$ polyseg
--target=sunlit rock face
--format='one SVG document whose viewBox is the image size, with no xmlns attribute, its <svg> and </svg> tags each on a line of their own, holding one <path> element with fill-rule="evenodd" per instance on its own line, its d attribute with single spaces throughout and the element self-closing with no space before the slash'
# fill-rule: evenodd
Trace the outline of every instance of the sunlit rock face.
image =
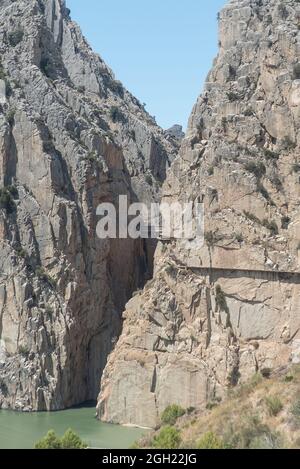
<svg viewBox="0 0 300 469">
<path fill-rule="evenodd" d="M 163 198 L 170 201 L 203 201 L 205 209 L 205 243 L 200 249 L 187 250 L 182 240 L 172 240 L 159 243 L 156 254 L 154 279 L 126 307 L 123 333 L 107 364 L 103 377 L 97 412 L 104 421 L 156 427 L 161 411 L 169 404 L 177 403 L 184 407 L 205 408 L 207 402 L 225 397 L 229 388 L 247 379 L 259 370 L 277 368 L 290 362 L 298 363 L 300 359 L 300 214 L 299 207 L 300 185 L 300 31 L 300 6 L 298 1 L 261 0 L 235 0 L 228 3 L 220 14 L 220 49 L 203 91 L 192 111 L 187 135 L 183 141 L 179 157 L 175 160 L 163 188 Z"/>
<path fill-rule="evenodd" d="M 115 202 L 119 195 L 127 195 L 130 201 L 158 201 L 167 169 L 177 151 L 176 142 L 166 140 L 163 132 L 135 98 L 116 79 L 100 57 L 92 52 L 76 24 L 72 22 L 64 2 L 56 0 L 0 1 L 0 248 L 0 407 L 27 410 L 61 409 L 98 396 L 101 376 L 107 357 L 121 330 L 121 313 L 132 294 L 149 276 L 151 268 L 151 249 L 139 241 L 125 240 L 99 240 L 96 235 L 96 208 L 100 202 Z"/>
</svg>

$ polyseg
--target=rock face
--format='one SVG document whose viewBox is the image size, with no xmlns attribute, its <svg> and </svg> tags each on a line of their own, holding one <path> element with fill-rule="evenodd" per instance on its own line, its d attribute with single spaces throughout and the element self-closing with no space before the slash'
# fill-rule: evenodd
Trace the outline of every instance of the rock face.
<svg viewBox="0 0 300 469">
<path fill-rule="evenodd" d="M 175 124 L 175 125 L 165 131 L 165 134 L 170 137 L 180 142 L 184 139 L 185 135 L 184 131 L 183 133 L 183 128 L 181 125 Z"/>
<path fill-rule="evenodd" d="M 120 333 L 122 312 L 133 291 L 142 285 L 149 274 L 151 259 L 147 258 L 151 249 L 139 241 L 125 240 L 99 240 L 96 235 L 96 208 L 100 202 L 115 202 L 120 194 L 127 195 L 132 202 L 158 200 L 167 169 L 177 150 L 176 145 L 165 138 L 163 130 L 159 128 L 137 100 L 119 83 L 100 57 L 92 52 L 76 24 L 71 21 L 68 10 L 62 0 L 0 0 L 0 271 L 0 407 L 28 410 L 56 410 L 97 397 L 101 375 L 107 356 Z"/>
<path fill-rule="evenodd" d="M 205 242 L 201 249 L 187 250 L 184 243 L 178 239 L 159 243 L 156 254 L 154 279 L 128 303 L 124 316 L 125 321 L 122 335 L 105 368 L 98 404 L 99 417 L 105 421 L 156 427 L 161 411 L 169 404 L 177 403 L 184 407 L 202 408 L 210 401 L 225 397 L 228 388 L 242 382 L 258 371 L 300 361 L 300 178 L 300 31 L 300 6 L 298 1 L 260 0 L 231 0 L 220 14 L 220 52 L 208 77 L 205 89 L 194 108 L 190 119 L 188 133 L 182 144 L 180 155 L 173 164 L 164 186 L 163 195 L 166 201 L 202 201 L 205 209 Z"/>
</svg>

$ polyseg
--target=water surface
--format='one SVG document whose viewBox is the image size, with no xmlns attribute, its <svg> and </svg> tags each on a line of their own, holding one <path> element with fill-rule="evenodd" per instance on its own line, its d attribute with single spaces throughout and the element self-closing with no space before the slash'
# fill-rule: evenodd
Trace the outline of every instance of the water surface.
<svg viewBox="0 0 300 469">
<path fill-rule="evenodd" d="M 0 449 L 29 449 L 34 447 L 35 442 L 45 435 L 51 428 L 61 437 L 67 429 L 71 428 L 91 447 L 97 448 L 120 449 L 125 449 L 130 447 L 136 439 L 140 438 L 145 431 L 137 428 L 130 428 L 102 423 L 95 419 L 95 407 L 88 406 L 86 407 L 77 408 L 56 412 L 30 413 L 21 413 L 10 411 L 0 410 Z"/>
</svg>

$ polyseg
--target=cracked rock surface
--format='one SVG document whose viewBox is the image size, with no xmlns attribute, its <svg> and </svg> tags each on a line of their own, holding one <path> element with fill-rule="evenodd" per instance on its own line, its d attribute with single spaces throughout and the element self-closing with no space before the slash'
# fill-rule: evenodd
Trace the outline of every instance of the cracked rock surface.
<svg viewBox="0 0 300 469">
<path fill-rule="evenodd" d="M 203 92 L 193 109 L 187 134 L 182 143 L 180 155 L 173 163 L 163 188 L 164 201 L 203 202 L 205 210 L 205 242 L 201 248 L 188 248 L 187 243 L 180 240 L 162 241 L 156 251 L 154 279 L 128 303 L 124 316 L 124 328 L 120 339 L 110 357 L 104 373 L 98 403 L 98 414 L 102 420 L 117 423 L 156 427 L 161 413 L 168 404 L 177 403 L 184 407 L 204 408 L 209 401 L 225 397 L 229 387 L 246 380 L 259 370 L 300 362 L 300 212 L 299 207 L 300 181 L 300 6 L 296 0 L 231 0 L 220 13 L 220 50 L 209 75 Z"/>
<path fill-rule="evenodd" d="M 142 286 L 151 272 L 151 248 L 133 240 L 99 240 L 96 235 L 96 208 L 100 202 L 115 202 L 119 195 L 128 195 L 130 201 L 148 202 L 159 199 L 166 172 L 177 151 L 177 141 L 167 137 L 139 102 L 125 89 L 98 55 L 94 54 L 86 42 L 77 25 L 73 23 L 63 0 L 0 0 L 0 288 L 0 407 L 24 410 L 58 410 L 97 397 L 101 375 L 108 355 L 121 330 L 121 314 L 133 291 Z"/>
</svg>

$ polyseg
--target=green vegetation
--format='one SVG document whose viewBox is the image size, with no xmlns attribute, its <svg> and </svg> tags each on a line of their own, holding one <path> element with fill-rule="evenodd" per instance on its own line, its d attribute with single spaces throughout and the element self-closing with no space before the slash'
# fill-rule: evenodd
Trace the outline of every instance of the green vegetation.
<svg viewBox="0 0 300 469">
<path fill-rule="evenodd" d="M 0 189 L 0 209 L 5 209 L 8 215 L 14 212 L 16 207 L 14 200 L 14 191 L 11 186 Z"/>
<path fill-rule="evenodd" d="M 138 448 L 163 448 L 172 449 L 183 448 L 206 449 L 259 449 L 300 448 L 300 396 L 299 392 L 300 380 L 300 365 L 295 365 L 286 368 L 285 372 L 278 373 L 268 368 L 263 369 L 246 382 L 229 389 L 227 399 L 212 401 L 213 405 L 207 405 L 207 409 L 204 413 L 202 409 L 193 409 L 192 413 L 187 412 L 184 418 L 176 421 L 175 426 L 170 425 L 159 428 L 156 432 L 144 436 L 138 443 Z M 237 375 L 238 367 L 232 372 Z M 253 342 L 255 348 L 260 347 Z"/>
<path fill-rule="evenodd" d="M 300 397 L 297 397 L 295 401 L 293 403 L 291 408 L 291 412 L 294 417 L 300 422 Z"/>
<path fill-rule="evenodd" d="M 158 434 L 154 436 L 154 437 L 152 441 L 152 446 L 153 448 L 162 449 L 176 449 L 180 447 L 181 439 L 180 431 L 177 429 L 171 426 L 167 426 L 163 428 L 162 428 Z"/>
<path fill-rule="evenodd" d="M 278 396 L 267 396 L 265 400 L 268 411 L 271 416 L 276 416 L 282 411 L 283 407 L 283 406 L 282 402 Z"/>
<path fill-rule="evenodd" d="M 227 93 L 227 97 L 231 103 L 232 102 L 239 100 L 239 95 L 237 93 L 230 91 L 228 92 Z"/>
<path fill-rule="evenodd" d="M 161 416 L 161 420 L 162 424 L 167 425 L 175 425 L 176 422 L 178 418 L 182 416 L 186 413 L 184 409 L 178 405 L 174 404 L 173 405 L 169 405 L 164 411 Z"/>
<path fill-rule="evenodd" d="M 16 248 L 16 252 L 18 256 L 19 257 L 25 259 L 28 257 L 28 254 L 26 250 L 25 250 L 20 246 Z"/>
<path fill-rule="evenodd" d="M 30 352 L 29 347 L 26 345 L 20 345 L 18 348 L 18 353 L 24 357 L 24 358 L 28 358 L 28 356 Z"/>
<path fill-rule="evenodd" d="M 115 80 L 110 83 L 110 89 L 121 97 L 123 98 L 124 96 L 124 88 L 121 82 L 117 80 Z"/>
<path fill-rule="evenodd" d="M 222 439 L 217 436 L 213 432 L 209 432 L 205 434 L 204 434 L 197 444 L 197 449 L 205 449 L 207 450 L 212 449 L 210 450 L 219 449 L 226 449 L 226 445 L 224 443 Z"/>
<path fill-rule="evenodd" d="M 256 161 L 257 162 L 251 161 L 244 165 L 244 169 L 252 173 L 258 178 L 260 178 L 266 174 L 266 168 L 264 164 L 264 163 Z"/>
<path fill-rule="evenodd" d="M 235 239 L 238 243 L 242 243 L 244 241 L 244 237 L 243 237 L 242 233 L 235 233 L 234 236 Z"/>
<path fill-rule="evenodd" d="M 118 106 L 112 106 L 110 109 L 110 117 L 114 123 L 119 122 L 123 122 L 124 120 L 124 116 L 122 112 L 119 108 Z"/>
<path fill-rule="evenodd" d="M 10 108 L 12 109 L 9 109 L 6 115 L 7 120 L 10 126 L 12 127 L 14 124 L 15 114 L 16 112 L 14 108 Z"/>
<path fill-rule="evenodd" d="M 52 429 L 47 434 L 47 435 L 35 444 L 35 449 L 84 449 L 88 447 L 73 430 L 69 429 L 65 433 L 62 438 L 58 437 Z"/>
<path fill-rule="evenodd" d="M 267 160 L 271 160 L 276 161 L 279 159 L 279 153 L 277 153 L 268 149 L 265 149 L 264 152 L 265 157 Z"/>
<path fill-rule="evenodd" d="M 145 179 L 146 183 L 151 186 L 153 185 L 153 180 L 151 175 L 150 174 L 146 174 Z"/>
<path fill-rule="evenodd" d="M 24 34 L 23 30 L 19 29 L 18 30 L 11 32 L 8 35 L 9 44 L 13 47 L 17 46 L 23 39 Z"/>
<path fill-rule="evenodd" d="M 56 286 L 56 280 L 46 273 L 44 268 L 40 266 L 38 266 L 35 271 L 36 274 L 40 279 L 41 280 L 47 283 L 54 289 Z"/>
<path fill-rule="evenodd" d="M 5 397 L 8 395 L 8 388 L 4 380 L 2 379 L 4 378 L 0 378 L 0 390 L 1 394 Z"/>
</svg>

